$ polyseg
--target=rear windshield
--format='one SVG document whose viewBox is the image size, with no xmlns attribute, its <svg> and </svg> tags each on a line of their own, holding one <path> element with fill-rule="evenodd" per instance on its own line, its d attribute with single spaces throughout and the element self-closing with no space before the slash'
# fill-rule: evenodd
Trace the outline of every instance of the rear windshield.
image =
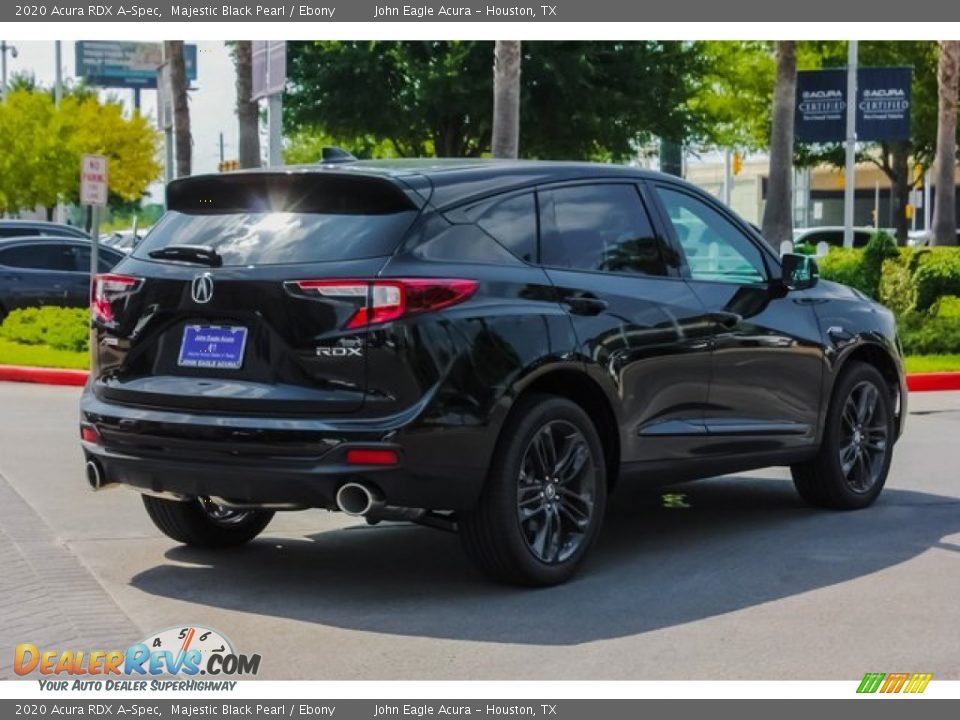
<svg viewBox="0 0 960 720">
<path fill-rule="evenodd" d="M 366 258 L 392 254 L 417 214 L 416 210 L 401 210 L 385 214 L 344 214 L 271 212 L 190 213 L 171 211 L 164 215 L 132 253 L 134 257 L 149 259 L 149 253 L 171 245 L 197 245 L 210 247 L 220 255 L 224 266 L 305 263 Z"/>
</svg>

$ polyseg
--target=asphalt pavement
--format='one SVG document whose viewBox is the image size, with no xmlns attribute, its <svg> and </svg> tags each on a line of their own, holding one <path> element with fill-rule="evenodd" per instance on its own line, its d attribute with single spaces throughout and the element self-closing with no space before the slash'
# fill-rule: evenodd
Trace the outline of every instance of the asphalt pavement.
<svg viewBox="0 0 960 720">
<path fill-rule="evenodd" d="M 214 552 L 182 548 L 160 534 L 148 520 L 138 495 L 122 488 L 93 494 L 84 482 L 78 438 L 78 389 L 0 383 L 0 678 L 11 676 L 12 645 L 26 641 L 90 649 L 120 646 L 167 627 L 198 623 L 222 631 L 240 652 L 262 654 L 262 679 L 651 679 L 854 680 L 869 672 L 932 672 L 937 679 L 960 679 L 960 392 L 913 394 L 907 433 L 898 446 L 887 488 L 873 508 L 851 514 L 813 510 L 799 502 L 785 469 L 774 469 L 678 486 L 663 492 L 628 491 L 615 493 L 603 536 L 580 577 L 561 587 L 529 592 L 493 585 L 469 564 L 454 535 L 404 524 L 373 526 L 321 510 L 279 514 L 262 537 L 243 548 Z"/>
</svg>

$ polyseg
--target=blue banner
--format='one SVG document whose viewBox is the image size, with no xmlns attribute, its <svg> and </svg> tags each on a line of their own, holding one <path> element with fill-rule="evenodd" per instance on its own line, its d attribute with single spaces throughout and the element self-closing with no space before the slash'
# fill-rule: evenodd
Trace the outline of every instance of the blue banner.
<svg viewBox="0 0 960 720">
<path fill-rule="evenodd" d="M 75 45 L 76 75 L 85 79 L 88 84 L 100 87 L 156 89 L 157 85 L 157 70 L 162 61 L 162 48 L 160 43 L 151 42 L 103 41 L 77 41 Z M 184 45 L 184 50 L 187 78 L 190 82 L 197 80 L 197 45 Z"/>
</svg>

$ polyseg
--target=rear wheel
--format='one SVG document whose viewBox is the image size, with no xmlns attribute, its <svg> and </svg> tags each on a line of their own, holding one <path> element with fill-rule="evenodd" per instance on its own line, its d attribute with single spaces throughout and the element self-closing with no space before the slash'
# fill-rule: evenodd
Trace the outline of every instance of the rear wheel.
<svg viewBox="0 0 960 720">
<path fill-rule="evenodd" d="M 238 510 L 219 505 L 206 499 L 183 501 L 168 500 L 147 495 L 141 495 L 148 514 L 158 529 L 172 539 L 191 546 L 211 548 L 237 546 L 250 541 L 262 532 L 273 517 L 273 511 L 255 510 Z"/>
<path fill-rule="evenodd" d="M 812 505 L 845 510 L 864 508 L 873 503 L 883 489 L 891 462 L 895 431 L 893 408 L 886 381 L 873 366 L 857 362 L 847 370 L 838 381 L 828 412 L 820 452 L 811 462 L 794 465 L 791 469 L 795 485 L 802 498 Z"/>
<path fill-rule="evenodd" d="M 502 582 L 531 586 L 548 586 L 566 581 L 574 574 L 599 532 L 605 511 L 607 479 L 601 442 L 591 419 L 579 406 L 563 398 L 540 395 L 522 399 L 503 430 L 486 485 L 476 508 L 459 518 L 460 533 L 466 552 L 489 574 Z"/>
</svg>

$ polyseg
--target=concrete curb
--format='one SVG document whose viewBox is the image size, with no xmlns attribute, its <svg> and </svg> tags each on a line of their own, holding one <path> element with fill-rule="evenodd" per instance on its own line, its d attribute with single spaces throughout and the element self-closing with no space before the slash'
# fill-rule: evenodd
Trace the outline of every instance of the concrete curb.
<svg viewBox="0 0 960 720">
<path fill-rule="evenodd" d="M 5 365 L 0 365 L 0 381 L 25 382 L 53 385 L 72 386 L 81 386 L 85 385 L 89 372 L 81 370 L 45 368 Z M 960 372 L 937 372 L 933 373 L 907 374 L 907 386 L 911 392 L 960 390 Z"/>
</svg>

